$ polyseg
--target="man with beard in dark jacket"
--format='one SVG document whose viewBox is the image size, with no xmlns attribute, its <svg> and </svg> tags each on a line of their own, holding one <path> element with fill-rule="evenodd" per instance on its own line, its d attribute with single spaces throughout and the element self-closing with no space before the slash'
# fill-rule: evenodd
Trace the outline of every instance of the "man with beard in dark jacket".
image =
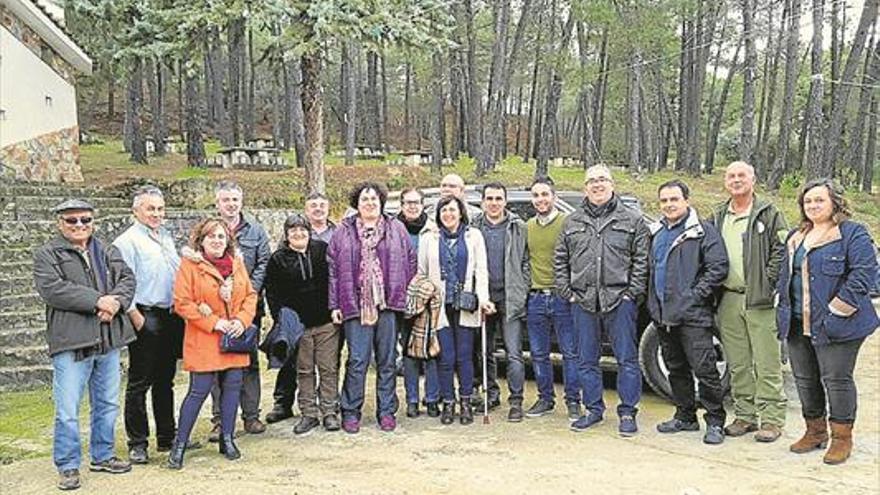
<svg viewBox="0 0 880 495">
<path fill-rule="evenodd" d="M 724 439 L 723 429 L 726 416 L 723 404 L 724 393 L 716 363 L 713 335 L 716 296 L 727 273 L 728 267 L 727 253 L 719 233 L 711 223 L 701 221 L 696 211 L 689 206 L 689 187 L 678 179 L 663 183 L 658 190 L 659 203 L 663 218 L 649 227 L 652 235 L 648 304 L 652 319 L 658 327 L 663 358 L 669 371 L 669 379 L 676 410 L 673 418 L 657 425 L 659 433 L 676 433 L 682 431 L 698 431 L 694 386 L 694 375 L 699 382 L 699 399 L 706 411 L 705 418 L 708 427 L 702 441 L 708 444 L 721 444 Z"/>
<path fill-rule="evenodd" d="M 327 243 L 311 237 L 311 230 L 308 220 L 300 214 L 293 214 L 284 223 L 285 236 L 281 247 L 273 253 L 268 264 L 266 282 L 266 296 L 272 318 L 277 319 L 282 308 L 286 307 L 295 310 L 306 329 L 299 343 L 296 359 L 290 359 L 281 370 L 288 374 L 294 368 L 300 390 L 298 401 L 302 417 L 293 430 L 294 434 L 301 435 L 308 433 L 321 424 L 328 431 L 336 431 L 340 429 L 339 417 L 338 368 L 340 329 L 331 323 L 328 297 L 329 269 L 327 259 Z M 283 383 L 279 371 L 279 383 Z"/>
<path fill-rule="evenodd" d="M 604 409 L 602 373 L 599 364 L 602 332 L 608 333 L 618 366 L 617 377 L 619 432 L 623 436 L 631 436 L 637 433 L 636 413 L 641 394 L 642 375 L 638 359 L 637 324 L 638 303 L 645 297 L 648 274 L 648 231 L 640 212 L 622 203 L 614 192 L 614 185 L 609 168 L 600 164 L 586 170 L 585 187 L 586 198 L 582 208 L 567 217 L 556 245 L 554 267 L 556 287 L 561 297 L 572 302 L 572 317 L 578 337 L 579 369 L 587 413 L 571 425 L 573 431 L 583 431 L 603 420 Z"/>
<path fill-rule="evenodd" d="M 422 360 L 409 357 L 404 350 L 403 363 L 407 406 L 406 411 L 407 417 L 414 418 L 420 416 L 419 405 L 419 377 L 424 364 L 425 384 L 425 403 L 429 417 L 436 417 L 440 415 L 439 403 L 440 397 L 438 369 L 438 363 L 437 359 Z M 406 228 L 415 250 L 418 250 L 420 234 L 429 220 L 423 204 L 423 194 L 418 189 L 408 188 L 401 191 L 400 198 L 401 207 L 397 217 L 402 222 Z M 406 320 L 402 323 L 401 340 L 401 347 L 406 350 L 412 325 L 412 321 Z"/>
</svg>

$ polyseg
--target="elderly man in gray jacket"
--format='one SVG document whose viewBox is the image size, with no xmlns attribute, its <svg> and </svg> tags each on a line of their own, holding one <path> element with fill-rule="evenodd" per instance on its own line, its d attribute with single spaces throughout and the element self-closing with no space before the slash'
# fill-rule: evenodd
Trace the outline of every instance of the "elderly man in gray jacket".
<svg viewBox="0 0 880 495">
<path fill-rule="evenodd" d="M 60 475 L 58 488 L 62 490 L 78 489 L 80 485 L 79 468 L 81 461 L 81 449 L 79 433 L 79 408 L 85 388 L 89 388 L 91 421 L 90 436 L 90 471 L 116 474 L 130 471 L 130 464 L 114 456 L 115 423 L 119 410 L 118 398 L 120 385 L 120 349 L 135 339 L 135 333 L 125 313 L 134 295 L 136 284 L 134 275 L 114 245 L 103 243 L 94 236 L 94 208 L 84 200 L 68 200 L 53 208 L 58 217 L 59 235 L 34 252 L 34 277 L 36 289 L 46 304 L 47 331 L 46 335 L 54 369 L 53 394 L 55 409 L 53 444 L 53 459 Z"/>
<path fill-rule="evenodd" d="M 507 191 L 504 185 L 496 182 L 484 186 L 482 194 L 482 211 L 470 224 L 481 231 L 486 243 L 490 298 L 498 311 L 486 317 L 486 324 L 488 384 L 486 384 L 489 410 L 500 405 L 500 389 L 497 382 L 497 366 L 493 350 L 496 332 L 500 330 L 503 336 L 508 363 L 509 410 L 508 421 L 519 422 L 523 420 L 523 394 L 525 371 L 521 339 L 526 315 L 526 303 L 531 280 L 526 224 L 515 214 L 507 209 Z M 475 355 L 482 360 L 482 350 L 475 346 Z"/>
</svg>

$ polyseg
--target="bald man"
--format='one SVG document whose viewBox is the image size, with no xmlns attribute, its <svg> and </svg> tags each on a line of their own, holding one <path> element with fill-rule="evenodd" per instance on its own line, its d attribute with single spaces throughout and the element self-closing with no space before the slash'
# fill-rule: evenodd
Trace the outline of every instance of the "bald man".
<svg viewBox="0 0 880 495">
<path fill-rule="evenodd" d="M 784 248 L 784 239 L 788 229 L 784 218 L 777 208 L 754 193 L 756 178 L 754 168 L 748 163 L 737 161 L 727 166 L 724 182 L 730 198 L 719 206 L 709 220 L 720 231 L 729 256 L 729 273 L 723 284 L 723 291 L 718 310 L 718 321 L 730 371 L 735 420 L 723 430 L 727 436 L 738 437 L 755 431 L 754 439 L 760 442 L 773 442 L 778 439 L 785 421 L 786 400 L 784 395 L 779 344 L 776 338 L 774 295 Z"/>
</svg>

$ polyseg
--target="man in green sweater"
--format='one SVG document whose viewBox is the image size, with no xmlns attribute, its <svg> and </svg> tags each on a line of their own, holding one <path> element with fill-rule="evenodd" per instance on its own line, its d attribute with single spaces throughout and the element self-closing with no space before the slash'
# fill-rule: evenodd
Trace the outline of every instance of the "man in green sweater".
<svg viewBox="0 0 880 495">
<path fill-rule="evenodd" d="M 779 438 L 785 419 L 786 398 L 784 394 L 779 345 L 776 338 L 774 294 L 784 249 L 784 238 L 788 230 L 784 218 L 777 208 L 754 193 L 755 178 L 754 167 L 744 162 L 732 162 L 725 172 L 725 186 L 731 198 L 719 206 L 710 220 L 721 233 L 729 256 L 729 273 L 723 284 L 723 292 L 718 309 L 718 320 L 731 376 L 735 421 L 725 428 L 726 436 L 737 437 L 755 431 L 755 440 L 762 442 L 772 442 Z"/>
<path fill-rule="evenodd" d="M 556 194 L 552 178 L 536 178 L 531 187 L 532 202 L 537 214 L 527 222 L 527 245 L 530 256 L 531 284 L 527 302 L 527 324 L 532 363 L 538 389 L 539 398 L 532 407 L 525 412 L 526 417 L 537 417 L 551 412 L 555 407 L 555 394 L 553 384 L 553 369 L 550 360 L 551 331 L 555 331 L 560 350 L 563 356 L 563 375 L 568 418 L 572 422 L 580 417 L 580 382 L 578 371 L 577 339 L 572 325 L 571 314 L 571 303 L 557 294 L 555 289 L 553 264 L 555 246 L 563 225 L 564 216 L 556 207 Z"/>
</svg>

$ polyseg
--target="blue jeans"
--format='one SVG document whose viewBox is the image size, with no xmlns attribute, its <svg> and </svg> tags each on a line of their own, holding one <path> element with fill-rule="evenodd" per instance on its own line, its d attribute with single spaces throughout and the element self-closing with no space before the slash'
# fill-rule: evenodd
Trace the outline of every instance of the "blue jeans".
<svg viewBox="0 0 880 495">
<path fill-rule="evenodd" d="M 578 343 L 572 322 L 571 304 L 555 295 L 541 292 L 532 292 L 529 296 L 527 306 L 527 322 L 532 363 L 537 385 L 539 398 L 550 402 L 554 402 L 555 394 L 553 384 L 553 368 L 550 360 L 551 338 L 551 331 L 555 331 L 559 349 L 563 357 L 563 374 L 565 403 L 580 403 L 580 378 L 578 372 Z"/>
<path fill-rule="evenodd" d="M 459 326 L 459 311 L 453 310 L 451 306 L 446 306 L 446 314 L 450 326 L 438 330 L 438 338 L 440 342 L 441 350 L 439 367 L 440 389 L 440 394 L 444 402 L 454 402 L 456 398 L 454 386 L 454 371 L 458 370 L 459 395 L 461 399 L 469 398 L 473 392 L 474 367 L 473 354 L 474 339 L 476 328 Z"/>
<path fill-rule="evenodd" d="M 358 318 L 345 321 L 343 325 L 349 353 L 345 373 L 341 398 L 341 407 L 343 420 L 360 419 L 364 401 L 367 369 L 375 352 L 377 372 L 376 377 L 377 381 L 376 390 L 377 418 L 394 415 L 399 407 L 396 392 L 397 315 L 392 311 L 381 311 L 377 323 L 371 326 L 363 326 Z"/>
<path fill-rule="evenodd" d="M 404 350 L 403 365 L 404 383 L 406 394 L 406 402 L 411 404 L 419 402 L 420 397 L 419 390 L 420 372 L 424 367 L 425 379 L 425 401 L 428 403 L 438 402 L 439 398 L 438 359 L 420 359 L 412 358 L 406 355 L 406 349 L 409 339 L 409 335 L 411 331 L 411 321 L 405 319 L 402 323 L 403 330 L 401 333 L 401 346 Z"/>
<path fill-rule="evenodd" d="M 120 363 L 120 349 L 114 349 L 102 355 L 94 355 L 80 361 L 74 361 L 75 351 L 62 352 L 53 356 L 53 397 L 55 405 L 53 456 L 54 463 L 59 471 L 80 468 L 81 452 L 79 433 L 79 409 L 85 388 L 88 383 L 90 410 L 90 442 L 89 451 L 92 462 L 102 462 L 114 456 L 114 425 L 120 409 L 118 401 L 121 380 Z"/>
<path fill-rule="evenodd" d="M 603 331 L 609 335 L 613 352 L 618 364 L 617 377 L 617 389 L 620 401 L 617 411 L 619 416 L 636 414 L 641 394 L 642 378 L 638 357 L 637 330 L 637 304 L 629 299 L 623 299 L 617 307 L 606 313 L 593 313 L 585 311 L 577 304 L 572 305 L 573 322 L 579 333 L 579 370 L 583 388 L 584 405 L 589 412 L 600 416 L 604 415 L 603 387 L 602 374 L 599 364 L 601 353 L 601 336 Z"/>
</svg>

